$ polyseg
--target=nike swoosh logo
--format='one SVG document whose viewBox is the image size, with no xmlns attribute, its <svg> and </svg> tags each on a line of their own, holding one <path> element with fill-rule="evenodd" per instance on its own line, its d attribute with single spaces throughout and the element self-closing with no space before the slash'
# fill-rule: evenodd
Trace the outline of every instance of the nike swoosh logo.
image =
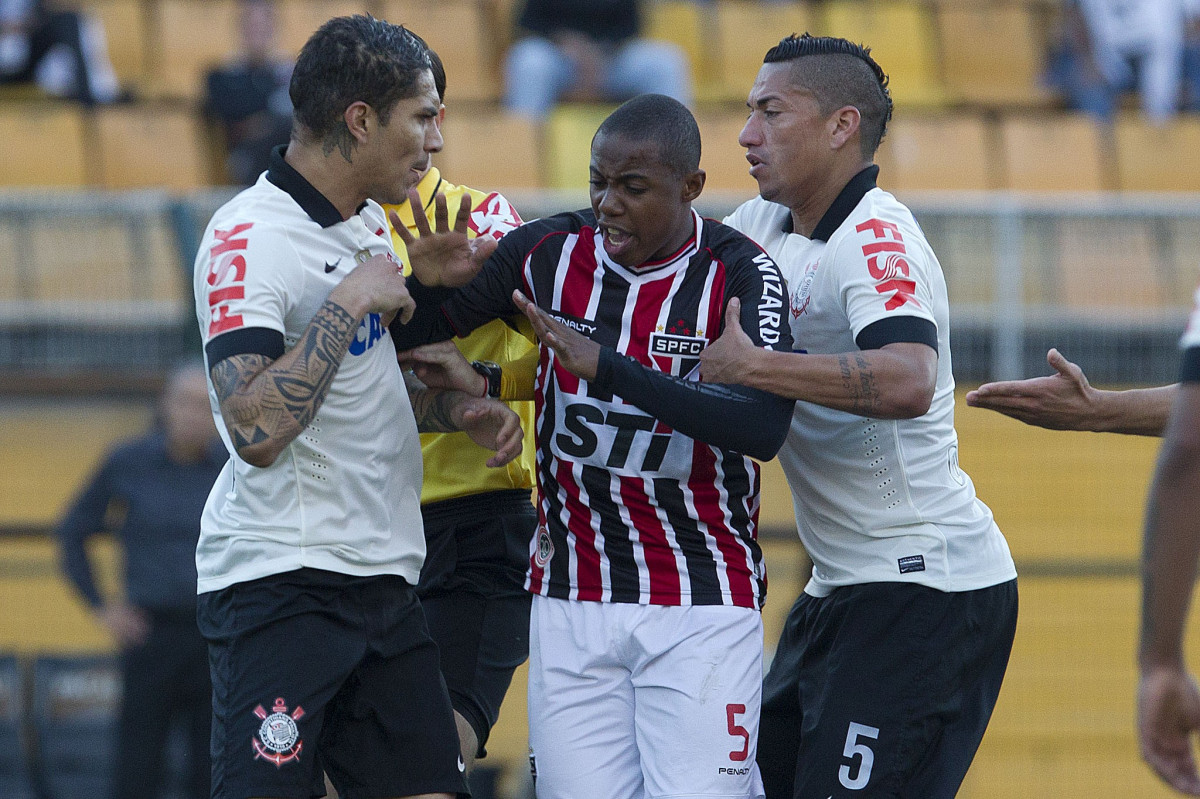
<svg viewBox="0 0 1200 799">
<path fill-rule="evenodd" d="M 457 766 L 459 771 L 465 773 L 465 763 L 460 753 L 458 759 Z"/>
<path fill-rule="evenodd" d="M 324 265 L 324 270 L 326 274 L 332 273 L 337 267 L 340 262 L 340 257 L 338 260 L 331 264 L 327 262 Z"/>
</svg>

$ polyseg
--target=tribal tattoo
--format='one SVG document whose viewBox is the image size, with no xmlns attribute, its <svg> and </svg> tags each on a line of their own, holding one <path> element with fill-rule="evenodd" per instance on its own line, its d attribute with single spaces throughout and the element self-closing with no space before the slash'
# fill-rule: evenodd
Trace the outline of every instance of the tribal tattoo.
<svg viewBox="0 0 1200 799">
<path fill-rule="evenodd" d="M 406 372 L 404 376 L 407 389 L 419 432 L 424 433 L 436 433 L 455 432 L 461 429 L 452 419 L 452 410 L 465 395 L 455 392 L 428 388 L 414 376 Z"/>
<path fill-rule="evenodd" d="M 218 363 L 210 372 L 224 419 L 235 447 L 239 449 L 274 438 L 293 439 L 311 422 L 327 394 L 358 327 L 356 319 L 340 305 L 327 300 L 314 317 L 300 340 L 288 355 L 296 354 L 285 369 L 263 355 L 247 354 L 233 356 Z"/>
</svg>

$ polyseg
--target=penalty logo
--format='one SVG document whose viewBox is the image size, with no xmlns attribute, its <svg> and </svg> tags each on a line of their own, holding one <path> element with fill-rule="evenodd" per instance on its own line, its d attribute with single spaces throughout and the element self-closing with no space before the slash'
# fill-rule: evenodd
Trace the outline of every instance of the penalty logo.
<svg viewBox="0 0 1200 799">
<path fill-rule="evenodd" d="M 272 762 L 279 768 L 285 763 L 298 759 L 303 745 L 296 722 L 306 713 L 299 705 L 289 714 L 284 698 L 278 697 L 275 702 L 269 715 L 261 705 L 255 706 L 254 714 L 262 720 L 258 730 L 257 739 L 252 740 L 256 759 L 262 759 Z"/>
</svg>

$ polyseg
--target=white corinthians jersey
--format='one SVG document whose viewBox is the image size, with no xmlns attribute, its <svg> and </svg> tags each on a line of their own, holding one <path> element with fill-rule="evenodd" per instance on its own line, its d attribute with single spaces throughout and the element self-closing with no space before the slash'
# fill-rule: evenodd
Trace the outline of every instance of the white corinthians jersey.
<svg viewBox="0 0 1200 799">
<path fill-rule="evenodd" d="M 790 210 L 757 197 L 741 206 L 725 222 L 759 242 L 778 264 L 788 284 L 791 326 L 795 352 L 833 354 L 875 348 L 892 341 L 921 340 L 903 336 L 905 329 L 927 329 L 932 345 L 935 326 L 938 363 L 936 389 L 930 410 L 920 418 L 895 420 L 869 418 L 805 402 L 796 402 L 791 431 L 779 457 L 792 490 L 799 534 L 815 565 L 805 592 L 822 597 L 838 586 L 874 582 L 911 582 L 946 591 L 974 590 L 1013 579 L 1017 574 L 1006 542 L 958 461 L 946 287 L 941 267 L 908 209 L 874 184 L 877 168 L 871 167 L 852 179 L 809 238 L 791 232 Z"/>
<path fill-rule="evenodd" d="M 398 574 L 415 586 L 425 551 L 419 504 L 422 470 L 418 431 L 388 331 L 378 314 L 368 314 L 340 365 L 325 400 L 307 428 L 266 468 L 253 467 L 239 458 L 229 436 L 210 380 L 210 398 L 218 430 L 231 455 L 205 506 L 197 552 L 199 593 L 306 566 L 353 575 Z M 345 222 L 331 204 L 276 154 L 268 173 L 216 212 L 203 237 L 195 267 L 196 310 L 210 365 L 231 354 L 257 353 L 276 359 L 296 343 L 333 288 L 371 254 L 393 253 L 382 208 L 370 201 Z"/>
</svg>

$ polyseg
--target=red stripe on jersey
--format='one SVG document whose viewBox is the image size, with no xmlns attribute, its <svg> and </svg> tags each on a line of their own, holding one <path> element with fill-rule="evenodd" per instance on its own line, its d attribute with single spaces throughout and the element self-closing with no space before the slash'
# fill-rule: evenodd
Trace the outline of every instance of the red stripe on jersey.
<svg viewBox="0 0 1200 799">
<path fill-rule="evenodd" d="M 706 525 L 720 553 L 731 599 L 735 606 L 758 608 L 757 592 L 752 573 L 753 565 L 750 555 L 738 540 L 740 531 L 731 530 L 726 522 L 724 510 L 725 504 L 719 488 L 724 482 L 717 477 L 717 454 L 709 447 L 698 443 L 693 449 L 693 466 L 688 485 L 692 493 L 698 520 Z M 754 537 L 757 526 L 757 512 L 751 516 L 750 536 Z M 757 485 L 757 464 L 752 464 L 755 471 L 755 484 Z"/>
<path fill-rule="evenodd" d="M 591 525 L 591 511 L 581 498 L 580 487 L 572 474 L 571 465 L 560 461 L 555 468 L 556 479 L 566 495 L 564 509 L 567 515 L 566 524 L 574 538 L 573 549 L 576 559 L 576 571 L 574 583 L 578 588 L 578 600 L 599 601 L 602 596 L 602 586 L 599 554 L 594 530 Z"/>
<path fill-rule="evenodd" d="M 585 320 L 595 286 L 594 279 L 598 266 L 594 250 L 594 230 L 585 226 L 578 234 L 569 257 L 569 262 L 563 279 L 559 309 L 563 314 Z M 556 364 L 555 374 L 558 384 L 565 393 L 578 395 L 580 380 L 564 368 Z"/>
<path fill-rule="evenodd" d="M 629 342 L 624 354 L 634 358 L 643 364 L 669 374 L 672 370 L 672 359 L 668 357 L 653 358 L 649 353 L 649 342 L 651 334 L 655 332 L 657 323 L 662 311 L 662 306 L 667 300 L 676 276 L 672 273 L 663 278 L 631 287 L 631 293 L 634 298 L 634 306 L 631 314 L 626 310 L 626 317 L 630 319 L 630 331 Z"/>
<path fill-rule="evenodd" d="M 707 250 L 712 258 L 712 263 L 714 268 L 712 284 L 711 301 L 707 310 L 706 327 L 706 338 L 711 342 L 715 341 L 719 336 L 724 313 L 726 294 L 726 269 L 724 263 L 715 257 L 711 249 Z"/>
<path fill-rule="evenodd" d="M 655 510 L 655 505 L 645 490 L 645 482 L 639 478 L 621 478 L 620 483 L 621 497 L 640 540 L 649 578 L 649 604 L 674 606 L 681 604 L 680 576 L 674 554 L 663 527 Z"/>
</svg>

